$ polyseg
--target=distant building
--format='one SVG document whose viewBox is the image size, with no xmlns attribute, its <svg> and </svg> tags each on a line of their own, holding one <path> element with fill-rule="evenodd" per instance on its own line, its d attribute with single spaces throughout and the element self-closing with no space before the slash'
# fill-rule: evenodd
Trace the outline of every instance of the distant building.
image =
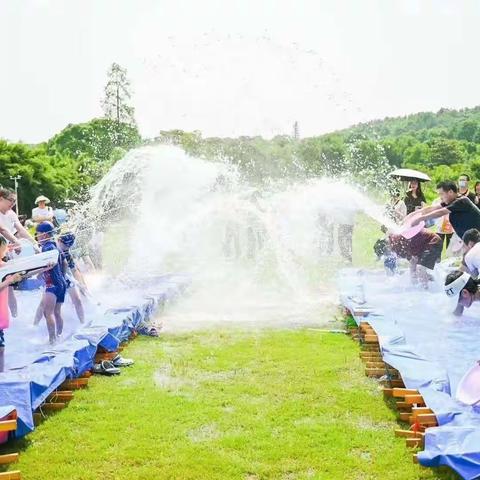
<svg viewBox="0 0 480 480">
<path fill-rule="evenodd" d="M 299 140 L 300 139 L 299 126 L 298 121 L 295 121 L 293 127 L 293 137 L 295 140 Z"/>
</svg>

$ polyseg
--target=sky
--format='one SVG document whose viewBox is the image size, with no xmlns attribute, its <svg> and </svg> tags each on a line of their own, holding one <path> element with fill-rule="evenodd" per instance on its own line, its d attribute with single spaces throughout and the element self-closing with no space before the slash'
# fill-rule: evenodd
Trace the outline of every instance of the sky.
<svg viewBox="0 0 480 480">
<path fill-rule="evenodd" d="M 34 143 L 46 140 L 70 123 L 83 122 L 102 115 L 101 101 L 109 67 L 114 61 L 126 68 L 133 90 L 132 102 L 142 136 L 154 137 L 162 129 L 200 130 L 204 136 L 223 136 L 292 134 L 294 121 L 298 121 L 301 136 L 312 136 L 373 119 L 441 109 L 470 107 L 480 104 L 480 63 L 477 58 L 480 41 L 480 2 L 475 0 L 117 0 L 0 0 L 0 138 Z"/>
</svg>

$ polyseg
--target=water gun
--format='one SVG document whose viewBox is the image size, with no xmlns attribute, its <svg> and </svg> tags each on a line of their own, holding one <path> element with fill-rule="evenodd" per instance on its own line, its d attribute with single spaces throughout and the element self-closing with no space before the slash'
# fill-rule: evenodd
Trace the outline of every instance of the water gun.
<svg viewBox="0 0 480 480">
<path fill-rule="evenodd" d="M 5 281 L 6 277 L 13 274 L 18 273 L 22 274 L 22 279 L 28 278 L 37 274 L 41 273 L 47 269 L 55 266 L 58 262 L 59 253 L 58 250 L 51 250 L 45 252 L 25 257 L 16 258 L 7 262 L 4 266 L 0 267 L 0 282 Z"/>
</svg>

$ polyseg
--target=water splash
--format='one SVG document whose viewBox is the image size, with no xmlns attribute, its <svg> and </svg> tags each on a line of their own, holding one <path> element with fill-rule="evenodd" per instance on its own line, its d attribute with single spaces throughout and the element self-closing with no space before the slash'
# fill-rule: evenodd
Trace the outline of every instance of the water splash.
<svg viewBox="0 0 480 480">
<path fill-rule="evenodd" d="M 166 321 L 169 325 L 189 327 L 231 323 L 259 325 L 272 325 L 324 323 L 326 305 L 336 299 L 332 281 L 328 281 L 342 261 L 323 251 L 322 244 L 326 231 L 322 219 L 337 223 L 348 223 L 355 214 L 363 212 L 381 223 L 389 222 L 383 217 L 384 209 L 359 190 L 344 182 L 321 179 L 314 179 L 294 184 L 279 182 L 260 189 L 241 182 L 237 170 L 225 164 L 206 161 L 188 156 L 179 148 L 168 146 L 149 146 L 132 151 L 119 161 L 93 190 L 90 201 L 77 212 L 76 218 L 79 241 L 88 244 L 96 231 L 103 231 L 106 267 L 120 278 L 128 277 L 129 281 L 167 272 L 191 273 L 193 280 L 192 294 L 171 311 Z"/>
</svg>

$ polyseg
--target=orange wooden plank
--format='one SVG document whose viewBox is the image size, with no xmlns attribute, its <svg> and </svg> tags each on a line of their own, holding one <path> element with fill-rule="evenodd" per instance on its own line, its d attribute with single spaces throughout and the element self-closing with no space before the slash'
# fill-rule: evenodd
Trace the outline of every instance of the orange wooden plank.
<svg viewBox="0 0 480 480">
<path fill-rule="evenodd" d="M 0 432 L 15 431 L 17 428 L 17 420 L 7 420 L 3 421 L 0 421 Z"/>
<path fill-rule="evenodd" d="M 10 471 L 8 472 L 4 472 L 0 473 L 0 480 L 21 480 L 21 476 L 20 471 Z"/>
<path fill-rule="evenodd" d="M 406 395 L 416 395 L 419 393 L 418 390 L 409 389 L 403 388 L 393 388 L 393 396 L 399 398 L 405 398 Z"/>
<path fill-rule="evenodd" d="M 13 463 L 18 461 L 19 455 L 18 453 L 12 453 L 10 454 L 6 454 L 0 455 L 0 464 L 3 465 Z"/>
</svg>

